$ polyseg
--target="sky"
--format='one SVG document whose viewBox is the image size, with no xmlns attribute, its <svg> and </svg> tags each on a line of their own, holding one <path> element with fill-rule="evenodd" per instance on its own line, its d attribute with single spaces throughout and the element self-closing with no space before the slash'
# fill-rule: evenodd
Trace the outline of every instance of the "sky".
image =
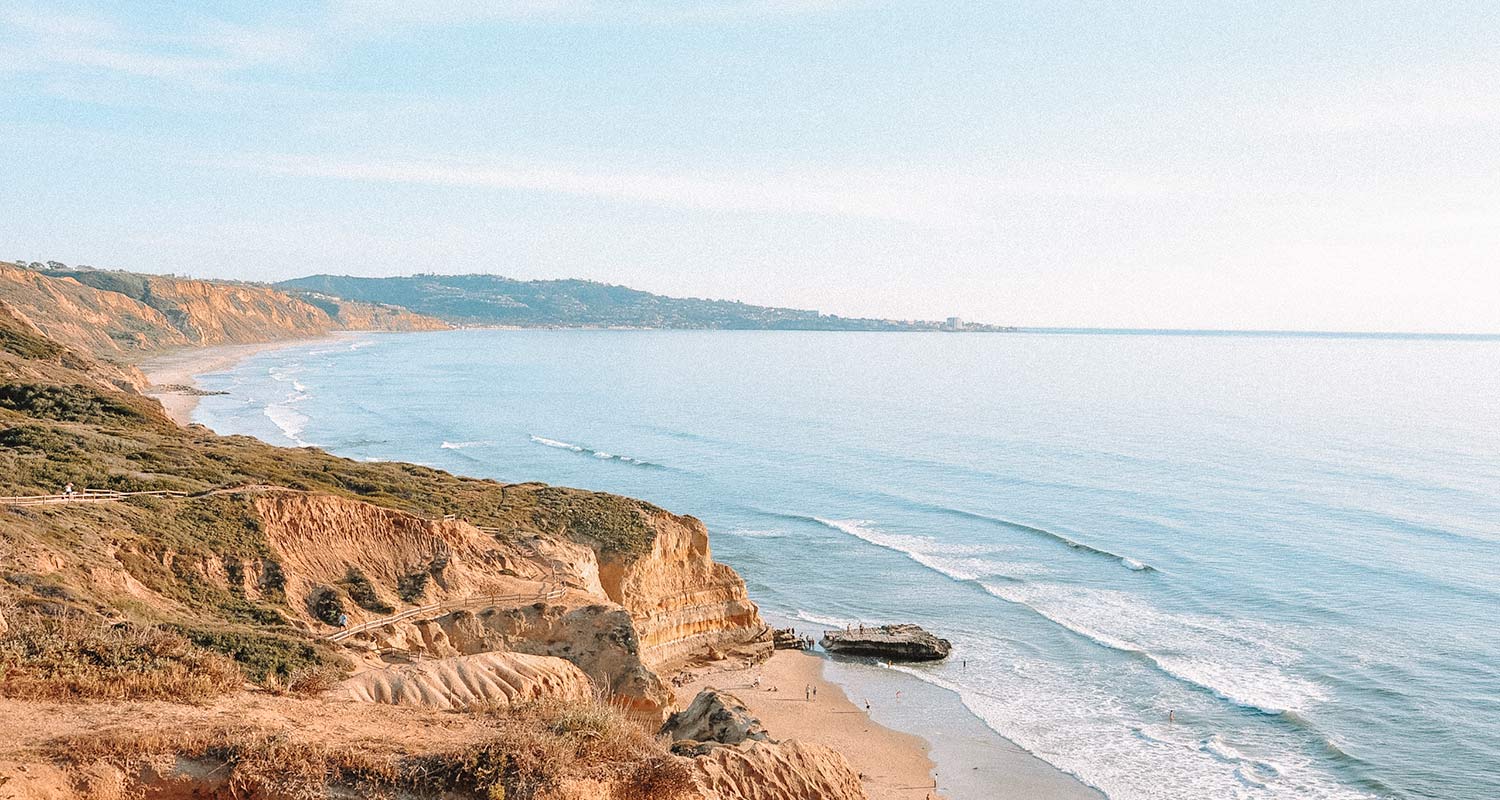
<svg viewBox="0 0 1500 800">
<path fill-rule="evenodd" d="M 880 0 L 491 0 L 338 0 L 326 3 L 147 4 L 6 2 L 0 12 L 0 258 L 266 281 L 322 272 L 364 275 L 487 272 L 522 278 L 583 277 L 678 296 L 725 298 L 859 316 L 963 319 L 1032 326 L 1467 332 L 1500 332 L 1500 16 L 1484 2 L 884 2 Z"/>
</svg>

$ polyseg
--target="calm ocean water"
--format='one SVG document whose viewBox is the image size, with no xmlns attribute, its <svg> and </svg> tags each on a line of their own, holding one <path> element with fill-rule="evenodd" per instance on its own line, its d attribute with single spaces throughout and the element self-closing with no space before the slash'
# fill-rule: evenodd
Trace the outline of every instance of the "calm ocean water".
<svg viewBox="0 0 1500 800">
<path fill-rule="evenodd" d="M 906 679 L 948 688 L 990 728 L 1114 798 L 1500 798 L 1500 340 L 1036 334 L 987 335 L 473 330 L 428 334 L 365 335 L 264 353 L 200 382 L 233 394 L 202 399 L 197 418 L 222 433 L 249 433 L 279 444 L 313 444 L 350 458 L 408 460 L 499 480 L 537 480 L 633 495 L 707 522 L 717 557 L 737 567 L 765 609 L 809 629 L 859 622 L 917 621 L 954 641 L 958 652 L 945 664 L 897 668 Z"/>
</svg>

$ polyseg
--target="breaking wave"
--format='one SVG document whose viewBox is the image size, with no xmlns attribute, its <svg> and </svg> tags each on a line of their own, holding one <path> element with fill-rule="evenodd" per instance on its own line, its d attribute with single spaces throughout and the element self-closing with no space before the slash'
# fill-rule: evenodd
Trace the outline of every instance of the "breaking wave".
<svg viewBox="0 0 1500 800">
<path fill-rule="evenodd" d="M 664 469 L 663 465 L 629 456 L 616 454 L 605 451 L 592 449 L 581 445 L 534 435 L 529 436 L 530 440 L 541 445 L 589 456 L 597 459 L 613 461 L 646 468 Z"/>
<path fill-rule="evenodd" d="M 861 621 L 852 619 L 820 614 L 799 609 L 794 614 L 794 618 L 813 624 L 827 626 L 831 628 L 844 629 L 861 623 Z M 873 624 L 866 620 L 862 624 Z"/>
<path fill-rule="evenodd" d="M 1002 584 L 980 581 L 980 585 L 994 597 L 1026 607 L 1052 622 L 1105 647 L 1140 656 L 1176 680 L 1201 688 L 1235 705 L 1273 715 L 1300 709 L 1328 699 L 1325 689 L 1317 683 L 1292 675 L 1287 668 L 1299 658 L 1293 650 L 1277 643 L 1283 634 L 1272 627 L 1197 615 L 1164 612 L 1135 595 L 1119 591 L 1058 584 Z"/>
<path fill-rule="evenodd" d="M 300 437 L 306 426 L 310 421 L 309 417 L 294 409 L 287 403 L 267 405 L 262 412 L 280 431 L 285 437 L 299 447 L 314 446 Z"/>
<path fill-rule="evenodd" d="M 440 446 L 441 449 L 457 450 L 483 446 L 487 446 L 493 444 L 491 441 L 471 441 L 455 442 L 443 441 Z"/>
<path fill-rule="evenodd" d="M 905 500 L 902 501 L 922 510 L 979 522 L 1018 532 L 1026 533 L 1050 539 L 1067 547 L 1082 552 L 1114 560 L 1132 571 L 1151 572 L 1157 571 L 1154 567 L 1138 559 L 1078 541 L 1070 536 L 1040 527 L 998 517 L 962 509 L 917 501 Z"/>
<path fill-rule="evenodd" d="M 991 577 L 1014 579 L 1030 575 L 1043 575 L 1049 573 L 1046 568 L 1039 565 L 1000 560 L 984 556 L 991 548 L 941 542 L 928 537 L 894 534 L 874 528 L 868 521 L 854 520 L 834 520 L 811 517 L 806 519 L 878 546 L 901 553 L 917 563 L 958 581 L 971 581 Z"/>
</svg>

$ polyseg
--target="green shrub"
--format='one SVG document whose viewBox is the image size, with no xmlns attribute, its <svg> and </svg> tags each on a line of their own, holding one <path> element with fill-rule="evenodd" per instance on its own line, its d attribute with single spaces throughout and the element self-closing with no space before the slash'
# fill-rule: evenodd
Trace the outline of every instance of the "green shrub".
<svg viewBox="0 0 1500 800">
<path fill-rule="evenodd" d="M 244 677 L 234 661 L 196 645 L 175 632 L 158 628 L 78 616 L 55 617 L 23 612 L 7 614 L 8 629 L 0 637 L 0 694 L 31 699 L 149 699 L 179 701 L 197 701 L 239 689 Z"/>
</svg>

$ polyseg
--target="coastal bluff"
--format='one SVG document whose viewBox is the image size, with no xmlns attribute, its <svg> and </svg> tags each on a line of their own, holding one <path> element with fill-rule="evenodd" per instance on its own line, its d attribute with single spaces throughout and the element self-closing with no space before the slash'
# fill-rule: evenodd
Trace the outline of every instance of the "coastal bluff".
<svg viewBox="0 0 1500 800">
<path fill-rule="evenodd" d="M 654 733 L 678 705 L 669 687 L 675 672 L 696 664 L 755 663 L 772 651 L 771 633 L 734 569 L 714 561 L 703 523 L 632 498 L 553 486 L 466 478 L 421 465 L 346 460 L 313 448 L 278 448 L 252 438 L 177 425 L 112 366 L 53 337 L 6 296 L 0 316 L 0 572 L 0 713 L 16 731 L 0 745 L 0 799 L 111 800 L 131 796 L 272 799 L 320 796 L 426 796 L 560 800 L 864 798 L 864 789 L 842 754 L 811 743 L 759 741 L 704 756 L 677 755 Z M 65 482 L 85 491 L 59 496 Z"/>
</svg>

